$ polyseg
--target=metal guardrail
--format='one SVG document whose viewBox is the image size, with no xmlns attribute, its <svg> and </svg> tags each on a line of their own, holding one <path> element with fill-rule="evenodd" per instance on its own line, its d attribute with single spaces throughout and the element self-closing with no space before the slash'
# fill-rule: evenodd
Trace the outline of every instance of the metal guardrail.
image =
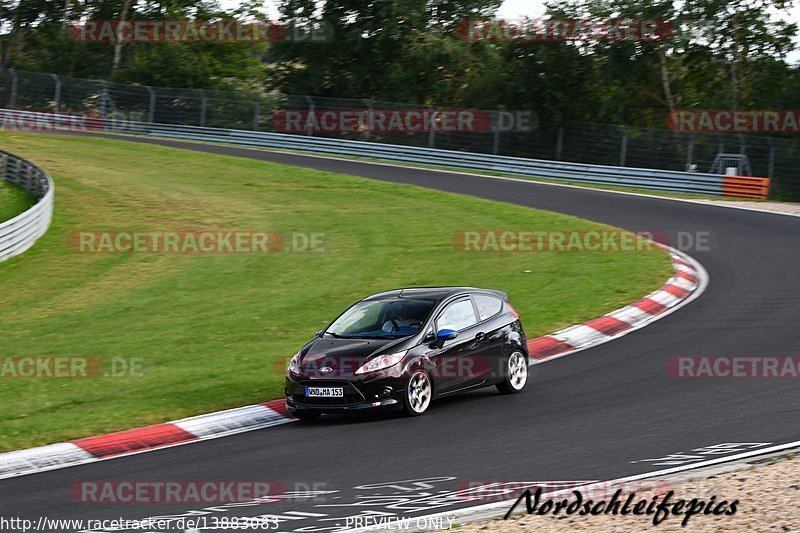
<svg viewBox="0 0 800 533">
<path fill-rule="evenodd" d="M 591 184 L 621 186 L 666 191 L 715 195 L 730 194 L 729 177 L 720 175 L 597 165 L 530 159 L 408 146 L 285 134 L 188 126 L 131 122 L 122 127 L 107 124 L 106 131 L 189 140 L 219 142 L 258 147 L 307 152 L 324 155 L 365 157 L 412 164 L 542 178 Z M 752 178 L 757 181 L 753 194 L 741 188 L 737 195 L 760 197 L 764 178 Z M 745 184 L 751 178 L 737 177 L 740 184 Z"/>
<path fill-rule="evenodd" d="M 37 166 L 23 159 L 4 151 L 0 150 L 0 179 L 5 179 L 33 194 L 38 200 L 34 206 L 17 216 L 7 221 L 0 223 L 0 262 L 22 253 L 30 248 L 46 231 L 52 219 L 54 200 L 54 184 L 49 175 Z"/>
<path fill-rule="evenodd" d="M 736 187 L 731 187 L 731 177 L 714 174 L 599 165 L 532 159 L 411 146 L 289 134 L 128 121 L 89 117 L 85 119 L 85 128 L 90 131 L 154 136 L 164 138 L 227 143 L 239 145 L 296 151 L 335 156 L 353 156 L 443 168 L 450 168 L 600 185 L 608 185 L 677 192 L 713 195 L 733 194 L 746 197 L 764 197 L 763 178 L 736 177 Z M 59 124 L 66 124 L 63 129 L 69 129 L 74 117 L 27 111 L 0 109 L 0 113 L 12 113 L 19 119 L 37 119 L 57 129 Z M 752 188 L 748 187 L 749 180 L 754 180 Z"/>
</svg>

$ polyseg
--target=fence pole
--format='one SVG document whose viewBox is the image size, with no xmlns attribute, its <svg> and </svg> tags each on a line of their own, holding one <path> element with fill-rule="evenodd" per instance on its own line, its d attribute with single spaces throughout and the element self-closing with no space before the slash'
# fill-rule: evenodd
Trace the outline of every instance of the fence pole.
<svg viewBox="0 0 800 533">
<path fill-rule="evenodd" d="M 768 177 L 772 180 L 774 177 L 774 170 L 776 154 L 776 148 L 773 140 L 769 138 L 770 147 L 768 169 Z"/>
<path fill-rule="evenodd" d="M 260 97 L 257 95 L 255 95 L 254 102 L 253 128 L 253 131 L 258 131 L 259 122 L 260 116 Z"/>
<path fill-rule="evenodd" d="M 315 110 L 315 105 L 313 99 L 309 96 L 306 95 L 305 98 L 308 103 L 309 111 L 309 118 L 313 117 L 314 121 L 310 123 L 314 124 L 316 123 Z M 313 132 L 309 130 L 306 133 L 307 136 L 311 136 Z"/>
<path fill-rule="evenodd" d="M 429 105 L 428 108 L 432 115 L 431 114 L 432 119 L 430 123 L 430 126 L 428 138 L 428 148 L 435 148 L 435 143 L 436 113 L 433 109 L 433 106 Z"/>
<path fill-rule="evenodd" d="M 625 166 L 627 147 L 628 140 L 628 136 L 623 133 L 623 136 L 620 149 L 620 157 L 619 166 L 623 167 Z"/>
<path fill-rule="evenodd" d="M 55 74 L 50 74 L 50 75 L 54 82 L 54 109 L 56 113 L 60 112 L 61 102 L 61 82 L 59 77 Z"/>
<path fill-rule="evenodd" d="M 687 147 L 687 151 L 686 168 L 685 166 L 686 171 L 691 171 L 691 167 L 694 155 L 694 140 L 689 140 Z"/>
<path fill-rule="evenodd" d="M 100 81 L 101 89 L 101 94 L 100 109 L 103 119 L 107 119 L 108 98 L 108 94 L 107 85 L 105 81 Z"/>
<path fill-rule="evenodd" d="M 563 125 L 559 127 L 556 145 L 556 149 L 555 160 L 561 160 L 563 145 L 564 129 Z"/>
<path fill-rule="evenodd" d="M 774 170 L 776 154 L 776 147 L 773 139 L 769 139 L 770 149 L 769 155 L 768 172 L 768 178 L 770 179 L 769 186 L 767 194 L 767 198 L 771 198 L 775 187 L 775 181 Z"/>
<path fill-rule="evenodd" d="M 368 112 L 367 117 L 367 128 L 365 136 L 365 140 L 369 141 L 370 140 L 374 122 L 372 101 L 369 99 L 364 99 L 363 101 L 366 107 Z"/>
<path fill-rule="evenodd" d="M 200 127 L 205 127 L 206 122 L 207 108 L 207 98 L 204 90 L 200 89 L 199 91 L 201 96 L 201 104 L 200 123 Z"/>
<path fill-rule="evenodd" d="M 493 156 L 498 154 L 499 150 L 501 135 L 499 119 L 499 112 L 494 110 L 493 115 L 494 132 L 493 139 L 492 152 Z"/>
<path fill-rule="evenodd" d="M 155 91 L 149 86 L 145 86 L 145 87 L 149 94 L 148 123 L 154 123 L 155 119 L 155 115 L 156 95 Z"/>
<path fill-rule="evenodd" d="M 11 77 L 11 91 L 9 103 L 9 108 L 14 109 L 16 108 L 17 102 L 18 78 L 16 71 L 12 68 L 9 68 L 8 71 Z"/>
</svg>

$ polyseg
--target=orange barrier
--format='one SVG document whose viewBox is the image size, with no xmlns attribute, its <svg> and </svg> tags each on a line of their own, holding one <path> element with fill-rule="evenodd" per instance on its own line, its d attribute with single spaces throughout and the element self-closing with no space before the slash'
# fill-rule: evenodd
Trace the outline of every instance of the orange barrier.
<svg viewBox="0 0 800 533">
<path fill-rule="evenodd" d="M 743 176 L 724 176 L 722 192 L 724 196 L 739 197 L 761 199 L 767 199 L 770 185 L 770 178 Z"/>
</svg>

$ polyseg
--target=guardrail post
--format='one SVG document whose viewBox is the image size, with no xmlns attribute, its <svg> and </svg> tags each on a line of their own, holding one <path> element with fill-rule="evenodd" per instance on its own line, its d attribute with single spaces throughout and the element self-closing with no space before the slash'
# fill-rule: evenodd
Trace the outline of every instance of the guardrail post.
<svg viewBox="0 0 800 533">
<path fill-rule="evenodd" d="M 11 87 L 9 105 L 9 109 L 15 109 L 17 104 L 18 78 L 18 76 L 14 68 L 9 68 L 8 71 L 11 77 Z"/>
<path fill-rule="evenodd" d="M 61 102 L 61 82 L 59 77 L 55 74 L 50 74 L 50 75 L 54 82 L 54 109 L 57 114 L 60 110 Z"/>
<path fill-rule="evenodd" d="M 201 96 L 201 100 L 200 123 L 200 127 L 205 127 L 206 122 L 207 108 L 207 98 L 204 90 L 200 89 L 199 91 Z"/>
<path fill-rule="evenodd" d="M 623 137 L 621 142 L 619 166 L 624 167 L 625 165 L 627 148 L 628 138 L 627 134 L 623 133 Z"/>
<path fill-rule="evenodd" d="M 687 145 L 687 154 L 686 165 L 685 167 L 687 171 L 691 171 L 691 167 L 694 155 L 694 140 L 690 140 Z"/>
<path fill-rule="evenodd" d="M 493 139 L 492 154 L 497 155 L 499 151 L 501 132 L 500 133 L 499 115 L 499 111 L 493 111 L 493 118 L 494 132 Z"/>
<path fill-rule="evenodd" d="M 156 95 L 155 91 L 149 86 L 145 86 L 145 89 L 148 91 L 149 95 L 148 123 L 155 123 L 155 115 Z"/>
<path fill-rule="evenodd" d="M 560 160 L 562 155 L 563 143 L 564 131 L 564 127 L 560 125 L 558 132 L 556 144 L 556 150 L 555 159 Z"/>
</svg>

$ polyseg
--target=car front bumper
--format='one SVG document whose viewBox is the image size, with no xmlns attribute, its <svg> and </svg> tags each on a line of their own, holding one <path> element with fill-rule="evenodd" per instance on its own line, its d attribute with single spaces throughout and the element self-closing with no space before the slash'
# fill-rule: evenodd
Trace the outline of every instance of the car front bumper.
<svg viewBox="0 0 800 533">
<path fill-rule="evenodd" d="M 326 413 L 337 413 L 377 409 L 402 409 L 407 383 L 407 379 L 403 377 L 392 377 L 376 379 L 355 380 L 343 379 L 317 379 L 287 375 L 285 383 L 286 405 L 289 412 Z M 306 396 L 306 387 L 342 387 L 344 391 L 344 398 L 319 398 Z"/>
</svg>

